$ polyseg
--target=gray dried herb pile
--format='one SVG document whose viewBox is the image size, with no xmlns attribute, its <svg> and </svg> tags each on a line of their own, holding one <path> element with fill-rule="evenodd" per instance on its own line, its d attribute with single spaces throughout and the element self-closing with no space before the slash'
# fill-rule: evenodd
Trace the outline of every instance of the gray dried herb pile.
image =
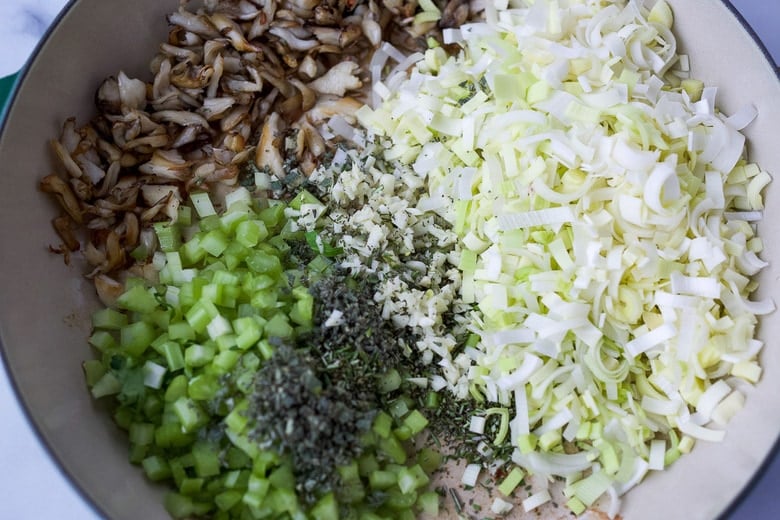
<svg viewBox="0 0 780 520">
<path fill-rule="evenodd" d="M 347 464 L 361 454 L 361 436 L 370 429 L 373 420 L 385 397 L 377 387 L 385 372 L 398 364 L 403 356 L 401 348 L 409 338 L 399 337 L 381 317 L 381 308 L 373 301 L 374 285 L 366 278 L 354 278 L 337 271 L 312 284 L 310 291 L 315 299 L 313 331 L 298 337 L 293 344 L 277 341 L 273 355 L 256 374 L 248 413 L 254 424 L 252 435 L 261 447 L 291 456 L 299 494 L 310 499 L 323 492 L 334 488 L 338 466 Z M 334 310 L 343 316 L 337 325 L 327 323 Z"/>
</svg>

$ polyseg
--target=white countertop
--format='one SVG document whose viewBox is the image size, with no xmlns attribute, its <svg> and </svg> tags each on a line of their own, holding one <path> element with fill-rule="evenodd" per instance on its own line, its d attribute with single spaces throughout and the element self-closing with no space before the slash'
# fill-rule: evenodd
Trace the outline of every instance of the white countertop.
<svg viewBox="0 0 780 520">
<path fill-rule="evenodd" d="M 39 443 L 19 408 L 4 371 L 0 369 L 0 415 L 3 425 L 3 433 L 0 437 L 0 496 L 0 519 L 27 520 L 51 519 L 68 520 L 91 520 L 99 518 L 71 486 Z M 0 34 L 4 35 L 0 49 L 0 78 L 13 73 L 22 67 L 27 57 L 61 8 L 66 4 L 67 0 L 0 0 Z M 780 501 L 776 500 L 777 488 L 780 484 L 780 457 L 775 457 L 756 486 L 730 517 L 731 520 L 744 520 L 780 518 Z M 777 63 L 780 63 L 780 0 L 732 0 L 732 4 L 741 12 L 762 39 Z"/>
</svg>

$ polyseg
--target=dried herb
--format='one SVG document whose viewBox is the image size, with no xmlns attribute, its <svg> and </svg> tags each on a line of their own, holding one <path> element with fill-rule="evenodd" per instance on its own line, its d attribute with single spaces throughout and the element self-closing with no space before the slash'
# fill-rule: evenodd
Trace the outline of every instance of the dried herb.
<svg viewBox="0 0 780 520">
<path fill-rule="evenodd" d="M 261 170 L 253 160 L 250 160 L 244 163 L 239 172 L 238 179 L 239 185 L 251 191 L 256 190 L 256 174 L 261 172 Z"/>
<path fill-rule="evenodd" d="M 376 282 L 365 278 L 353 278 L 344 273 L 331 273 L 312 284 L 310 289 L 315 301 L 313 329 L 297 338 L 293 344 L 276 340 L 274 353 L 255 374 L 248 415 L 253 423 L 251 434 L 260 447 L 291 456 L 299 495 L 309 501 L 333 488 L 337 481 L 337 467 L 348 463 L 362 452 L 360 436 L 369 429 L 383 399 L 378 390 L 378 382 L 387 369 L 396 365 L 403 358 L 396 333 L 381 316 L 381 309 L 373 300 Z M 341 312 L 343 317 L 338 324 L 325 324 L 335 309 Z"/>
<path fill-rule="evenodd" d="M 369 429 L 375 415 L 375 401 L 370 392 L 362 391 L 347 381 L 329 381 L 322 376 L 322 365 L 305 350 L 278 341 L 273 355 L 257 373 L 250 401 L 249 415 L 255 421 L 251 434 L 260 447 L 291 455 L 299 495 L 310 502 L 318 495 L 333 488 L 335 468 L 348 463 L 361 453 L 360 435 Z"/>
<path fill-rule="evenodd" d="M 315 328 L 308 342 L 317 345 L 317 353 L 335 377 L 365 379 L 367 374 L 374 378 L 392 367 L 396 367 L 404 363 L 409 347 L 416 338 L 411 332 L 401 332 L 391 326 L 382 316 L 382 308 L 373 300 L 377 281 L 367 276 L 351 276 L 344 272 L 337 271 L 313 284 L 310 291 L 314 298 L 314 320 Z M 335 311 L 342 315 L 335 324 L 329 325 L 328 321 Z"/>
</svg>

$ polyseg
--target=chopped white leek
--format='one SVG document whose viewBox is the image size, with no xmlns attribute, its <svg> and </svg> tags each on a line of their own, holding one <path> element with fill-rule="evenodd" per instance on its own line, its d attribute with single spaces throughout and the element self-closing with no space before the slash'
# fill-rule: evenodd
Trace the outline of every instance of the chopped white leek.
<svg viewBox="0 0 780 520">
<path fill-rule="evenodd" d="M 616 508 L 619 496 L 641 481 L 649 470 L 664 470 L 667 448 L 686 453 L 696 440 L 720 441 L 726 432 L 709 424 L 724 424 L 741 408 L 744 397 L 722 379 L 729 375 L 754 384 L 761 374 L 756 359 L 762 345 L 753 339 L 758 316 L 775 310 L 772 301 L 750 301 L 751 277 L 765 267 L 755 229 L 763 210 L 762 192 L 771 177 L 743 160 L 745 138 L 738 132 L 757 116 L 752 104 L 728 117 L 716 110 L 717 89 L 688 78 L 688 59 L 677 55 L 669 4 L 659 0 L 650 12 L 636 2 L 579 0 L 562 9 L 556 0 L 538 0 L 529 5 L 486 2 L 486 21 L 444 31 L 445 41 L 462 47 L 454 56 L 437 47 L 416 58 L 406 81 L 374 83 L 382 103 L 357 112 L 358 121 L 384 146 L 384 160 L 398 164 L 405 182 L 425 190 L 413 210 L 434 213 L 452 226 L 460 282 L 450 301 L 474 305 L 474 310 L 461 308 L 460 320 L 479 340 L 455 356 L 453 342 L 426 341 L 420 348 L 438 359 L 442 374 L 432 377 L 431 388 L 449 390 L 459 397 L 478 396 L 503 411 L 515 449 L 511 460 L 537 475 L 570 477 L 569 488 L 577 502 L 588 506 L 607 492 Z M 353 199 L 369 196 L 368 184 L 342 182 L 337 188 Z M 528 511 L 551 499 L 546 489 L 523 501 Z M 475 484 L 481 466 L 467 466 L 463 484 Z M 484 417 L 472 417 L 470 431 L 484 433 Z M 424 6 L 425 18 L 439 15 L 434 8 Z M 384 61 L 392 54 L 380 48 Z"/>
<path fill-rule="evenodd" d="M 464 470 L 461 480 L 462 484 L 466 486 L 472 487 L 476 486 L 478 478 L 482 468 L 480 464 L 468 464 Z"/>
<path fill-rule="evenodd" d="M 550 501 L 551 499 L 551 495 L 547 489 L 544 489 L 531 495 L 522 501 L 522 505 L 526 512 L 529 512 Z"/>
</svg>

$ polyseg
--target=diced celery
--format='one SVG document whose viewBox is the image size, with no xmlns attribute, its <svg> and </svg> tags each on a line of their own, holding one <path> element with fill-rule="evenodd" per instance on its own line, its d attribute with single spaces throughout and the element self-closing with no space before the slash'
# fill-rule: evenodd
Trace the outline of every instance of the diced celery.
<svg viewBox="0 0 780 520">
<path fill-rule="evenodd" d="M 153 481 L 160 481 L 171 477 L 170 467 L 165 459 L 158 455 L 153 455 L 144 459 L 141 464 L 148 478 Z"/>
<path fill-rule="evenodd" d="M 215 210 L 208 193 L 204 192 L 194 192 L 190 194 L 190 201 L 192 204 L 199 217 L 207 217 L 212 215 L 216 215 L 216 210 Z"/>
<path fill-rule="evenodd" d="M 217 257 L 221 255 L 229 245 L 229 239 L 221 229 L 213 229 L 200 238 L 200 247 L 213 256 Z"/>
<path fill-rule="evenodd" d="M 247 490 L 242 498 L 243 503 L 249 506 L 258 508 L 262 505 L 264 500 L 270 489 L 270 482 L 264 477 L 259 477 L 253 473 L 249 478 Z"/>
<path fill-rule="evenodd" d="M 291 466 L 287 464 L 285 464 L 272 471 L 268 478 L 269 482 L 276 488 L 283 489 L 293 489 L 295 486 L 295 478 L 293 474 Z"/>
<path fill-rule="evenodd" d="M 98 399 L 105 396 L 117 394 L 121 391 L 122 384 L 112 372 L 106 372 L 103 376 L 99 378 L 91 388 L 91 393 L 94 398 Z"/>
<path fill-rule="evenodd" d="M 359 481 L 355 481 L 340 486 L 337 492 L 337 497 L 340 502 L 344 504 L 349 504 L 353 505 L 362 503 L 366 497 L 366 487 Z"/>
<path fill-rule="evenodd" d="M 110 332 L 104 331 L 96 331 L 89 337 L 89 344 L 102 352 L 105 352 L 116 348 L 117 344 L 115 338 Z"/>
<path fill-rule="evenodd" d="M 191 399 L 185 397 L 181 397 L 173 403 L 173 409 L 179 419 L 183 431 L 188 433 L 196 430 L 205 424 L 208 420 L 207 414 Z"/>
<path fill-rule="evenodd" d="M 168 335 L 171 340 L 182 340 L 191 341 L 195 339 L 195 333 L 191 326 L 187 322 L 179 321 L 180 322 L 170 323 L 168 327 Z"/>
<path fill-rule="evenodd" d="M 400 374 L 395 368 L 392 368 L 379 378 L 377 386 L 377 390 L 381 393 L 390 393 L 400 388 L 402 381 Z"/>
<path fill-rule="evenodd" d="M 278 231 L 284 223 L 285 219 L 284 214 L 285 205 L 282 203 L 276 203 L 261 211 L 258 216 L 264 223 L 270 232 Z"/>
<path fill-rule="evenodd" d="M 190 206 L 180 205 L 177 210 L 177 214 L 176 223 L 182 226 L 190 226 L 192 223 L 192 209 Z"/>
<path fill-rule="evenodd" d="M 211 362 L 216 354 L 216 349 L 212 346 L 195 343 L 186 348 L 184 354 L 185 366 L 192 368 L 193 367 L 201 367 Z"/>
<path fill-rule="evenodd" d="M 420 432 L 428 426 L 428 420 L 422 413 L 417 410 L 413 410 L 412 412 L 407 415 L 404 419 L 403 424 L 407 426 L 411 431 L 413 436 Z"/>
<path fill-rule="evenodd" d="M 130 443 L 130 446 L 128 454 L 128 459 L 131 464 L 139 465 L 147 457 L 148 453 L 148 445 L 141 445 Z"/>
<path fill-rule="evenodd" d="M 195 265 L 203 260 L 208 252 L 201 246 L 201 236 L 195 235 L 182 245 L 179 251 L 183 265 L 188 266 Z"/>
<path fill-rule="evenodd" d="M 220 219 L 218 215 L 214 214 L 201 218 L 198 222 L 198 226 L 201 232 L 201 236 L 206 233 L 216 229 L 221 229 L 221 223 Z"/>
<path fill-rule="evenodd" d="M 358 460 L 358 465 L 359 475 L 363 477 L 367 477 L 373 472 L 379 470 L 379 463 L 376 457 L 371 453 L 364 453 Z"/>
<path fill-rule="evenodd" d="M 168 459 L 169 468 L 175 484 L 179 486 L 184 479 L 187 478 L 187 472 L 179 457 L 174 459 Z M 161 444 L 157 443 L 158 447 Z"/>
<path fill-rule="evenodd" d="M 204 482 L 204 478 L 195 478 L 189 477 L 184 479 L 183 479 L 179 486 L 179 492 L 183 495 L 190 496 L 195 495 L 201 492 Z"/>
<path fill-rule="evenodd" d="M 202 287 L 207 283 L 207 280 L 201 276 L 196 276 L 190 281 L 182 283 L 179 289 L 179 305 L 182 311 L 187 310 L 196 304 L 200 299 L 202 291 Z"/>
<path fill-rule="evenodd" d="M 393 435 L 398 439 L 402 441 L 406 441 L 412 438 L 413 433 L 410 427 L 404 424 L 393 429 Z"/>
<path fill-rule="evenodd" d="M 170 371 L 176 371 L 184 368 L 185 362 L 181 347 L 178 343 L 171 341 L 167 341 L 161 347 L 161 352 L 165 358 L 167 364 Z"/>
<path fill-rule="evenodd" d="M 198 300 L 185 315 L 186 320 L 196 333 L 203 333 L 211 321 L 220 313 L 213 304 L 204 300 Z"/>
<path fill-rule="evenodd" d="M 134 285 L 118 297 L 115 305 L 119 308 L 144 314 L 147 314 L 158 307 L 159 303 L 150 290 L 141 285 Z"/>
<path fill-rule="evenodd" d="M 228 350 L 226 351 L 222 351 L 217 354 L 214 359 L 212 365 L 219 373 L 228 373 L 236 364 L 240 357 L 240 353 L 232 350 Z"/>
<path fill-rule="evenodd" d="M 391 490 L 388 494 L 385 503 L 391 508 L 397 511 L 393 518 L 400 518 L 402 511 L 411 509 L 417 500 L 417 492 L 402 493 L 394 490 Z M 413 513 L 411 518 L 414 518 Z"/>
<path fill-rule="evenodd" d="M 191 516 L 194 511 L 194 505 L 192 499 L 178 493 L 168 493 L 165 498 L 164 504 L 166 509 L 171 516 L 176 519 L 182 519 Z"/>
<path fill-rule="evenodd" d="M 389 520 L 393 517 L 381 516 L 377 514 L 370 511 L 361 511 L 360 516 L 360 520 Z"/>
<path fill-rule="evenodd" d="M 258 450 L 258 453 L 253 458 L 253 462 L 252 471 L 256 474 L 266 475 L 269 469 L 275 467 L 279 462 L 279 456 L 275 453 L 269 450 L 264 450 L 262 451 Z"/>
<path fill-rule="evenodd" d="M 248 484 L 251 472 L 246 470 L 235 470 L 227 472 L 224 479 L 224 486 L 227 488 L 233 488 L 246 489 Z M 251 460 L 240 450 L 232 446 L 228 451 L 226 458 L 226 464 L 228 468 L 245 468 L 251 464 Z"/>
<path fill-rule="evenodd" d="M 194 376 L 189 380 L 188 389 L 188 393 L 189 397 L 196 401 L 207 401 L 215 398 L 220 387 L 219 382 L 214 376 L 205 373 Z"/>
<path fill-rule="evenodd" d="M 409 404 L 403 399 L 396 399 L 390 403 L 388 410 L 393 417 L 399 419 L 406 415 L 409 411 Z"/>
<path fill-rule="evenodd" d="M 179 227 L 177 225 L 158 222 L 153 225 L 158 241 L 160 248 L 163 252 L 168 252 L 177 251 L 181 246 L 181 236 Z"/>
<path fill-rule="evenodd" d="M 219 447 L 210 443 L 201 441 L 202 442 L 196 442 L 192 449 L 192 453 L 194 458 L 194 467 L 196 475 L 200 477 L 208 477 L 218 475 L 220 472 Z"/>
<path fill-rule="evenodd" d="M 237 433 L 242 433 L 250 421 L 245 414 L 248 405 L 247 401 L 243 401 L 238 405 L 225 417 L 224 422 L 227 428 Z"/>
<path fill-rule="evenodd" d="M 379 449 L 383 452 L 394 462 L 398 464 L 402 464 L 406 461 L 407 457 L 406 451 L 400 441 L 393 435 L 388 436 L 380 439 L 378 445 Z"/>
<path fill-rule="evenodd" d="M 96 329 L 118 330 L 127 325 L 128 321 L 127 315 L 110 308 L 105 308 L 92 313 L 92 326 Z"/>
<path fill-rule="evenodd" d="M 103 376 L 107 370 L 106 366 L 99 360 L 88 360 L 81 364 L 85 375 L 85 379 L 88 387 L 94 386 Z"/>
<path fill-rule="evenodd" d="M 269 360 L 273 353 L 273 347 L 268 340 L 263 339 L 257 343 L 257 347 L 264 359 Z"/>
<path fill-rule="evenodd" d="M 277 307 L 277 292 L 273 290 L 262 290 L 264 291 L 259 291 L 253 294 L 251 298 L 251 302 L 252 306 L 258 309 L 264 310 L 268 309 L 269 310 Z"/>
<path fill-rule="evenodd" d="M 171 315 L 170 311 L 162 308 L 158 308 L 147 314 L 143 316 L 143 321 L 153 325 L 159 329 L 163 330 L 167 330 L 170 323 Z"/>
<path fill-rule="evenodd" d="M 290 319 L 296 324 L 304 326 L 309 326 L 312 324 L 313 312 L 313 298 L 307 292 L 306 296 L 299 298 L 295 303 L 290 312 Z"/>
<path fill-rule="evenodd" d="M 423 447 L 417 454 L 417 461 L 425 472 L 429 474 L 440 468 L 443 458 L 441 452 L 429 447 Z"/>
<path fill-rule="evenodd" d="M 187 396 L 188 382 L 187 377 L 182 374 L 173 378 L 169 383 L 165 393 L 165 402 L 172 403 L 178 400 L 179 398 Z"/>
<path fill-rule="evenodd" d="M 144 400 L 142 408 L 145 417 L 151 420 L 158 421 L 164 408 L 164 402 L 161 396 L 154 394 L 147 394 Z"/>
<path fill-rule="evenodd" d="M 251 250 L 237 241 L 232 241 L 223 253 L 222 258 L 224 261 L 226 268 L 232 271 L 241 267 L 246 257 Z"/>
<path fill-rule="evenodd" d="M 337 502 L 334 494 L 332 492 L 321 497 L 308 513 L 313 520 L 339 520 L 340 516 Z"/>
<path fill-rule="evenodd" d="M 218 270 L 213 273 L 212 279 L 212 283 L 223 285 L 235 285 L 239 283 L 239 277 L 235 274 L 228 271 L 222 270 Z"/>
<path fill-rule="evenodd" d="M 398 478 L 396 474 L 390 471 L 382 470 L 373 471 L 369 476 L 369 483 L 372 489 L 381 489 L 379 490 L 387 489 L 397 484 Z"/>
<path fill-rule="evenodd" d="M 125 407 L 119 407 L 115 412 L 113 418 L 115 422 L 118 426 L 124 430 L 128 430 L 135 419 L 135 415 L 134 411 L 129 408 Z"/>
<path fill-rule="evenodd" d="M 425 486 L 429 480 L 422 470 L 416 471 L 412 468 L 404 467 L 400 469 L 400 470 L 397 476 L 398 480 L 398 486 L 402 493 L 405 494 L 410 493 L 421 487 Z M 419 468 L 419 465 L 414 467 Z"/>
<path fill-rule="evenodd" d="M 250 253 L 246 260 L 247 266 L 254 272 L 271 276 L 278 276 L 283 271 L 281 263 L 278 257 L 265 251 L 257 250 Z"/>
<path fill-rule="evenodd" d="M 440 496 L 434 491 L 427 491 L 419 494 L 416 506 L 424 513 L 433 517 L 439 517 Z"/>
<path fill-rule="evenodd" d="M 386 438 L 390 436 L 392 430 L 393 422 L 393 418 L 389 415 L 383 411 L 379 411 L 374 420 L 372 428 L 374 432 L 382 438 Z"/>
<path fill-rule="evenodd" d="M 222 297 L 223 285 L 215 283 L 209 283 L 204 285 L 202 289 L 201 297 L 206 300 L 210 302 L 220 304 Z"/>
<path fill-rule="evenodd" d="M 218 494 L 214 497 L 214 501 L 218 508 L 222 511 L 227 511 L 234 507 L 236 504 L 240 503 L 243 496 L 242 492 L 234 490 L 227 490 Z"/>
<path fill-rule="evenodd" d="M 145 446 L 153 443 L 155 428 L 154 424 L 148 423 L 131 423 L 129 430 L 129 439 L 132 443 Z"/>
<path fill-rule="evenodd" d="M 275 337 L 282 338 L 290 338 L 293 334 L 293 330 L 288 321 L 288 317 L 283 313 L 279 312 L 269 319 L 265 326 L 265 336 L 269 338 Z"/>
<path fill-rule="evenodd" d="M 359 466 L 356 460 L 355 460 L 350 463 L 346 465 L 338 467 L 338 472 L 341 482 L 347 483 L 354 482 L 360 482 L 360 477 Z"/>
<path fill-rule="evenodd" d="M 230 235 L 234 235 L 238 226 L 249 218 L 251 214 L 245 205 L 243 211 L 239 211 L 239 210 L 227 212 L 220 216 L 220 224 L 221 230 Z"/>
<path fill-rule="evenodd" d="M 235 235 L 238 242 L 247 247 L 253 247 L 268 236 L 268 231 L 264 222 L 256 220 L 248 220 L 238 224 Z"/>
<path fill-rule="evenodd" d="M 258 320 L 253 317 L 245 317 L 236 319 L 232 322 L 233 330 L 237 333 L 236 346 L 242 350 L 246 350 L 257 343 L 262 338 L 262 329 Z"/>
<path fill-rule="evenodd" d="M 219 351 L 232 350 L 238 347 L 236 342 L 237 338 L 235 334 L 224 334 L 216 338 L 213 342 Z"/>
<path fill-rule="evenodd" d="M 161 448 L 174 447 L 181 447 L 189 445 L 192 441 L 192 437 L 183 431 L 181 425 L 174 423 L 164 424 L 157 427 L 155 431 L 155 445 Z M 171 469 L 174 469 L 172 465 Z"/>
</svg>

